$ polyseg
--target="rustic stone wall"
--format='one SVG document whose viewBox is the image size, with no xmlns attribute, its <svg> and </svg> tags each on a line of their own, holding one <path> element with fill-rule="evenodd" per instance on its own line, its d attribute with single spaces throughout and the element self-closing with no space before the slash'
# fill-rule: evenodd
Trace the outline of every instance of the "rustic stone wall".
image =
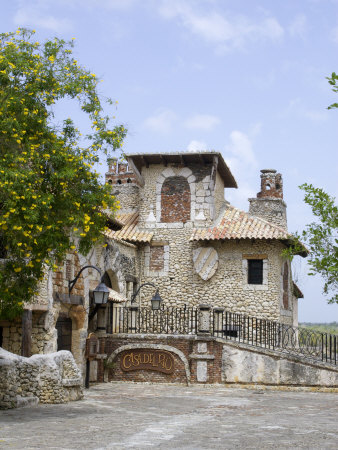
<svg viewBox="0 0 338 450">
<path fill-rule="evenodd" d="M 64 403 L 71 400 L 77 400 L 82 398 L 82 377 L 71 353 L 66 351 L 44 355 L 35 355 L 29 358 L 21 357 L 8 352 L 0 348 L 0 409 L 8 409 L 35 403 L 39 402 L 44 403 Z"/>
<path fill-rule="evenodd" d="M 288 386 L 338 387 L 338 368 L 321 362 L 313 362 L 293 355 L 283 354 L 273 350 L 254 347 L 218 338 L 203 336 L 179 335 L 144 335 L 127 334 L 116 336 L 107 336 L 100 339 L 100 354 L 97 359 L 97 371 L 95 381 L 138 381 L 176 383 L 207 383 L 248 384 Z M 170 352 L 175 362 L 173 373 L 169 374 L 160 373 L 152 369 L 150 364 L 147 369 L 135 370 L 128 372 L 121 370 L 121 357 L 127 353 L 136 352 L 140 350 L 150 352 L 154 350 Z"/>
<path fill-rule="evenodd" d="M 140 283 L 153 282 L 158 287 L 165 306 L 181 306 L 185 304 L 195 306 L 204 303 L 214 306 L 223 306 L 229 311 L 248 314 L 273 320 L 292 321 L 292 302 L 290 302 L 288 312 L 281 316 L 282 292 L 281 277 L 284 261 L 281 256 L 283 245 L 277 242 L 259 241 L 232 241 L 209 243 L 190 242 L 191 229 L 182 225 L 181 228 L 172 229 L 168 228 L 154 229 L 154 240 L 169 242 L 169 268 L 167 274 L 159 273 L 155 275 L 145 271 L 140 279 Z M 217 252 L 219 259 L 218 268 L 215 274 L 210 280 L 204 281 L 196 272 L 193 265 L 193 250 L 201 246 L 214 248 Z M 257 256 L 264 257 L 265 275 L 265 285 L 248 285 L 247 280 L 247 274 L 243 267 L 245 267 L 246 257 Z M 145 286 L 140 293 L 140 305 L 149 307 L 149 301 L 153 294 L 153 288 Z"/>
<path fill-rule="evenodd" d="M 72 320 L 72 332 L 71 349 L 76 362 L 84 373 L 84 358 L 85 344 L 88 333 L 89 292 L 95 288 L 99 281 L 99 273 L 93 269 L 87 269 L 83 273 L 74 287 L 71 294 L 82 297 L 83 303 L 78 305 L 67 302 L 68 290 L 68 280 L 73 279 L 80 269 L 86 265 L 94 265 L 102 270 L 102 274 L 107 272 L 111 280 L 112 287 L 123 295 L 127 296 L 127 285 L 129 277 L 137 278 L 139 270 L 138 259 L 136 255 L 137 250 L 135 246 L 131 244 L 124 245 L 111 241 L 107 247 L 98 246 L 94 247 L 87 257 L 71 253 L 67 255 L 61 270 L 54 272 L 48 272 L 45 277 L 44 288 L 39 298 L 38 308 L 43 297 L 43 303 L 48 305 L 48 310 L 42 311 L 34 309 L 35 303 L 28 305 L 33 309 L 32 318 L 32 354 L 43 354 L 57 351 L 57 331 L 55 327 L 59 315 L 63 314 Z M 3 328 L 3 348 L 16 354 L 21 354 L 21 344 L 22 336 L 21 317 L 11 322 L 0 323 Z M 95 317 L 90 326 L 95 330 L 96 324 Z"/>
<path fill-rule="evenodd" d="M 338 387 L 338 367 L 331 366 L 319 363 L 314 363 L 290 356 L 277 354 L 278 353 L 265 349 L 255 349 L 242 345 L 229 343 L 223 346 L 223 353 L 222 358 L 223 364 L 222 377 L 222 381 L 226 383 L 236 383 L 272 385 L 297 386 Z"/>
<path fill-rule="evenodd" d="M 249 214 L 255 216 L 260 217 L 272 223 L 285 229 L 287 229 L 286 207 L 286 203 L 282 199 L 274 198 L 249 198 L 250 205 L 249 210 Z"/>
<path fill-rule="evenodd" d="M 216 172 L 214 177 L 215 179 L 215 186 L 214 203 L 214 207 L 215 209 L 213 218 L 216 219 L 220 214 L 226 204 L 224 189 L 224 182 L 218 172 Z"/>
<path fill-rule="evenodd" d="M 122 184 L 120 185 L 116 185 L 112 187 L 112 195 L 116 197 L 120 203 L 119 202 L 120 208 L 119 213 L 129 213 L 137 211 L 139 206 L 140 198 L 139 186 L 135 184 Z"/>
</svg>

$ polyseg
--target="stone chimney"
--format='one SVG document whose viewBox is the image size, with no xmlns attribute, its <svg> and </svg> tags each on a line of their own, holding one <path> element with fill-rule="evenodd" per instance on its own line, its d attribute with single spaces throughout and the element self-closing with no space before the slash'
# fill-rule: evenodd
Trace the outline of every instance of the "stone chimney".
<svg viewBox="0 0 338 450">
<path fill-rule="evenodd" d="M 260 217 L 268 221 L 287 230 L 286 204 L 283 200 L 283 185 L 282 176 L 273 169 L 265 169 L 261 171 L 261 191 L 257 194 L 257 198 L 250 198 L 249 200 L 250 204 L 249 213 L 254 216 Z"/>
<path fill-rule="evenodd" d="M 128 168 L 128 164 L 125 162 L 118 162 L 117 158 L 109 158 L 107 162 L 108 162 L 108 171 L 105 175 L 105 179 L 106 183 L 113 185 L 130 184 L 136 184 L 136 178 L 133 172 Z"/>
<path fill-rule="evenodd" d="M 139 186 L 136 181 L 136 177 L 132 171 L 128 166 L 127 162 L 119 162 L 117 158 L 109 158 L 107 162 L 108 164 L 108 171 L 105 175 L 105 182 L 112 186 L 112 193 L 120 203 L 120 213 L 127 213 L 134 212 L 138 210 L 140 200 L 139 197 Z"/>
</svg>

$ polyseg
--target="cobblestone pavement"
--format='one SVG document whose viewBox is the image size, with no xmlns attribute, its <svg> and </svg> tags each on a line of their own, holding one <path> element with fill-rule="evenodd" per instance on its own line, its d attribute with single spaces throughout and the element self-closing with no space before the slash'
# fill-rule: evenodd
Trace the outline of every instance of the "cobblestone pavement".
<svg viewBox="0 0 338 450">
<path fill-rule="evenodd" d="M 313 449 L 338 448 L 338 393 L 286 391 L 264 391 L 212 386 L 151 385 L 145 384 L 108 383 L 94 386 L 87 391 L 84 400 L 61 405 L 41 405 L 0 412 L 0 448 L 13 449 L 177 449 L 292 449 L 298 448 Z"/>
</svg>

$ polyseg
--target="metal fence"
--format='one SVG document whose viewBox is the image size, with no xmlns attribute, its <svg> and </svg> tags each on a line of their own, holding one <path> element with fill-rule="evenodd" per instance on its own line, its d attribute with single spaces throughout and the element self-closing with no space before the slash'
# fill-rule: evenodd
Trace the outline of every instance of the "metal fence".
<svg viewBox="0 0 338 450">
<path fill-rule="evenodd" d="M 278 322 L 225 311 L 217 311 L 217 307 L 212 314 L 212 328 L 211 332 L 214 336 L 221 337 L 228 340 L 233 340 L 254 346 L 278 351 L 332 364 L 337 364 L 338 354 L 338 336 L 326 333 L 319 332 L 303 327 L 295 327 Z"/>
<path fill-rule="evenodd" d="M 218 308 L 170 307 L 156 311 L 146 307 L 118 307 L 111 308 L 108 327 L 109 332 L 114 333 L 172 334 L 194 335 L 200 333 L 257 347 L 269 349 L 317 361 L 321 361 L 336 365 L 338 357 L 338 336 L 326 333 L 322 333 L 301 327 L 295 327 L 278 322 L 226 311 L 222 308 Z"/>
<path fill-rule="evenodd" d="M 111 311 L 108 328 L 114 333 L 133 333 L 156 334 L 197 334 L 197 319 L 198 309 L 191 307 L 182 308 L 170 307 L 156 311 L 146 307 L 139 308 L 117 307 L 113 307 Z"/>
</svg>

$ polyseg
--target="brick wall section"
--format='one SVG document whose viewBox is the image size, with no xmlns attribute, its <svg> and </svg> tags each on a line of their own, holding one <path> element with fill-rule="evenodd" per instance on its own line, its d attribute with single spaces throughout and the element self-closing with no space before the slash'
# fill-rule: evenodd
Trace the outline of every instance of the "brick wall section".
<svg viewBox="0 0 338 450">
<path fill-rule="evenodd" d="M 155 247 L 150 247 L 150 254 L 149 269 L 155 271 L 160 271 L 164 270 L 164 247 L 162 246 L 157 246 Z"/>
<path fill-rule="evenodd" d="M 53 291 L 64 294 L 68 294 L 69 289 L 68 284 L 68 280 L 74 279 L 81 269 L 78 255 L 73 253 L 69 253 L 66 262 L 61 263 L 60 270 L 53 272 Z M 83 295 L 84 289 L 83 275 L 82 273 L 74 286 L 72 290 L 72 295 Z M 88 269 L 88 273 L 92 273 L 92 269 Z"/>
<path fill-rule="evenodd" d="M 265 170 L 261 170 L 261 191 L 257 195 L 257 197 L 262 198 L 276 198 L 283 199 L 283 184 L 282 177 L 280 173 L 276 173 L 276 170 L 271 170 L 267 169 Z"/>
<path fill-rule="evenodd" d="M 122 346 L 130 344 L 141 344 L 143 343 L 169 346 L 181 351 L 188 361 L 191 375 L 190 383 L 197 383 L 197 366 L 198 360 L 191 358 L 190 355 L 198 353 L 197 346 L 200 341 L 207 342 L 208 349 L 207 354 L 215 356 L 214 360 L 208 360 L 208 379 L 206 383 L 221 383 L 222 355 L 222 344 L 213 338 L 200 338 L 197 336 L 157 336 L 152 337 L 148 335 L 146 340 L 143 335 L 126 337 L 110 335 L 100 339 L 100 351 L 109 357 L 115 350 Z M 184 364 L 180 358 L 174 353 L 172 353 L 175 363 L 175 371 L 171 374 L 164 374 L 159 372 L 148 370 L 138 370 L 127 372 L 122 371 L 120 367 L 120 359 L 123 352 L 118 354 L 114 361 L 114 367 L 109 369 L 108 376 L 109 381 L 159 382 L 172 383 L 186 383 L 187 381 Z M 102 359 L 98 359 L 98 381 L 103 383 L 104 377 L 104 364 Z"/>
<path fill-rule="evenodd" d="M 165 180 L 162 186 L 161 195 L 161 222 L 167 223 L 180 222 L 184 223 L 190 220 L 190 212 L 191 198 L 189 184 L 184 176 L 176 176 L 174 177 L 170 177 Z"/>
</svg>

